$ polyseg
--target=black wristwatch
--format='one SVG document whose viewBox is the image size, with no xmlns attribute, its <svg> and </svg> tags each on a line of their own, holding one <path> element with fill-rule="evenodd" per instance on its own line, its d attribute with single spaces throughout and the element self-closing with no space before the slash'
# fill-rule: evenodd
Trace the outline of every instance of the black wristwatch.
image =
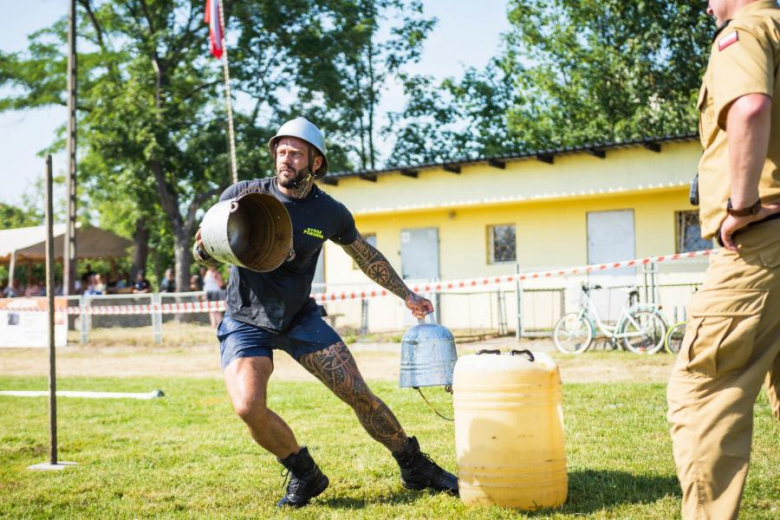
<svg viewBox="0 0 780 520">
<path fill-rule="evenodd" d="M 727 213 L 732 216 L 741 217 L 752 216 L 758 214 L 762 207 L 762 202 L 760 198 L 751 206 L 746 208 L 736 209 L 733 207 L 730 197 L 727 204 Z"/>
</svg>

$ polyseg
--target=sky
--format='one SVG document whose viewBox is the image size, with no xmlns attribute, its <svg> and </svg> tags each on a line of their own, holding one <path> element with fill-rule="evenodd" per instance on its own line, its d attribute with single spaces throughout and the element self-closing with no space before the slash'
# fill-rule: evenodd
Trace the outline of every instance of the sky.
<svg viewBox="0 0 780 520">
<path fill-rule="evenodd" d="M 425 49 L 421 62 L 406 69 L 414 73 L 423 73 L 441 79 L 452 76 L 459 77 L 466 66 L 484 67 L 500 48 L 500 35 L 510 28 L 506 16 L 507 0 L 423 0 L 426 15 L 436 17 L 439 21 L 425 44 Z M 35 180 L 44 174 L 44 159 L 37 154 L 54 141 L 56 129 L 67 121 L 66 107 L 56 107 L 23 112 L 1 113 L 0 119 L 0 202 L 19 205 L 24 193 L 31 193 Z M 68 2 L 61 0 L 26 0 L 22 2 L 3 1 L 4 28 L 0 33 L 0 50 L 7 52 L 23 51 L 27 46 L 27 34 L 48 26 L 67 13 Z M 385 92 L 378 111 L 400 111 L 404 106 L 400 87 L 395 85 Z M 66 155 L 61 153 L 53 157 L 55 175 L 66 173 Z"/>
</svg>

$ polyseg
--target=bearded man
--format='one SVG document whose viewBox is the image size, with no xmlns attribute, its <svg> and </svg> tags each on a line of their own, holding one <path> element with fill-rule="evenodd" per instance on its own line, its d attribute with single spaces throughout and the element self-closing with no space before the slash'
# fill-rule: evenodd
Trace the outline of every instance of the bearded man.
<svg viewBox="0 0 780 520">
<path fill-rule="evenodd" d="M 248 189 L 263 189 L 281 201 L 289 213 L 293 228 L 293 257 L 272 272 L 260 273 L 232 265 L 227 295 L 227 313 L 217 331 L 226 386 L 235 411 L 247 425 L 255 442 L 276 456 L 291 476 L 286 494 L 276 505 L 302 507 L 326 489 L 330 482 L 317 465 L 306 447 L 299 444 L 290 426 L 267 406 L 267 385 L 273 369 L 273 350 L 284 350 L 352 408 L 368 434 L 388 449 L 399 464 L 402 484 L 409 489 L 428 489 L 458 494 L 457 477 L 441 468 L 422 452 L 415 437 L 409 437 L 387 405 L 372 392 L 364 380 L 351 353 L 340 337 L 322 318 L 321 309 L 310 296 L 316 266 L 324 241 L 329 240 L 341 245 L 368 277 L 402 299 L 415 317 L 422 318 L 434 310 L 431 302 L 411 291 L 383 255 L 362 238 L 348 209 L 321 190 L 314 182 L 328 172 L 328 163 L 324 139 L 318 128 L 302 116 L 284 124 L 269 142 L 269 151 L 275 160 L 276 177 L 240 182 L 228 188 L 221 196 L 221 201 L 232 199 Z M 203 249 L 199 231 L 195 248 Z"/>
</svg>

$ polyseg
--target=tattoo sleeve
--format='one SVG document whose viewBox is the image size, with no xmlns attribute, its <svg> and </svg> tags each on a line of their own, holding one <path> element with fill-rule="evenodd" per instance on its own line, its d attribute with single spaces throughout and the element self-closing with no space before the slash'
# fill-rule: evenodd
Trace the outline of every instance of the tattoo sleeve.
<svg viewBox="0 0 780 520">
<path fill-rule="evenodd" d="M 349 256 L 353 258 L 362 271 L 372 280 L 384 288 L 404 299 L 410 294 L 410 290 L 382 253 L 368 243 L 363 237 L 359 236 L 357 240 L 351 244 L 343 247 Z"/>
<path fill-rule="evenodd" d="M 397 452 L 402 449 L 407 439 L 405 432 L 392 412 L 385 403 L 371 392 L 359 371 L 356 363 L 348 348 L 340 342 L 325 349 L 302 356 L 298 362 L 322 382 L 338 397 L 352 407 L 365 430 L 376 440 L 383 444 L 392 452 Z"/>
</svg>

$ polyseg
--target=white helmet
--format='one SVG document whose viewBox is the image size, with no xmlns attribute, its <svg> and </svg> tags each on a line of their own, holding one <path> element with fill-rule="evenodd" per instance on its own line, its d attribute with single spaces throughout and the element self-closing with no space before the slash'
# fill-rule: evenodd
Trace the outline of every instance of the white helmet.
<svg viewBox="0 0 780 520">
<path fill-rule="evenodd" d="M 324 136 L 318 128 L 304 117 L 299 117 L 283 124 L 279 129 L 276 135 L 269 140 L 268 145 L 271 154 L 275 159 L 275 149 L 277 140 L 283 137 L 293 137 L 301 139 L 313 146 L 322 154 L 323 161 L 321 167 L 314 174 L 314 178 L 321 178 L 328 172 L 328 164 Z"/>
</svg>

